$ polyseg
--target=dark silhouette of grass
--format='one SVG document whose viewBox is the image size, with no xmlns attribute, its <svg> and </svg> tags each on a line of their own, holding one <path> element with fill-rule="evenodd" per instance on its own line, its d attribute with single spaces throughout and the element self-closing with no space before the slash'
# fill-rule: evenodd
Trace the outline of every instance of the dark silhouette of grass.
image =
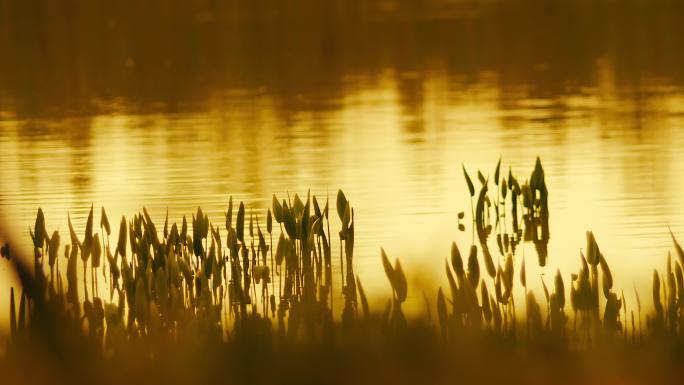
<svg viewBox="0 0 684 385">
<path fill-rule="evenodd" d="M 464 174 L 473 203 L 472 245 L 466 257 L 455 243 L 445 267 L 448 287 L 436 293 L 436 318 L 407 318 L 401 309 L 410 288 L 399 259 L 392 262 L 382 249 L 381 260 L 394 294 L 382 311 L 370 308 L 361 282 L 354 272 L 354 210 L 340 189 L 331 212 L 327 198 L 323 206 L 316 197 L 279 200 L 276 196 L 263 224 L 241 203 L 235 207 L 230 199 L 224 223 L 215 227 L 201 209 L 178 225 L 167 220 L 159 230 L 145 209 L 130 220 L 121 219 L 116 244 L 110 244 L 111 226 L 103 207 L 97 232 L 92 206 L 82 238 L 74 232 L 69 218 L 70 243 L 63 247 L 59 233 L 49 235 L 40 208 L 32 234 L 34 258 L 26 258 L 3 245 L 2 254 L 12 265 L 22 286 L 10 293 L 10 336 L 0 368 L 9 383 L 118 383 L 129 381 L 153 383 L 380 383 L 452 383 L 458 381 L 537 383 L 673 382 L 679 378 L 681 352 L 684 253 L 672 233 L 677 260 L 668 262 L 665 275 L 653 274 L 653 310 L 648 312 L 642 329 L 642 304 L 627 312 L 623 293 L 614 291 L 611 270 L 591 231 L 578 270 L 566 284 L 559 271 L 548 288 L 544 282 L 544 300 L 541 304 L 528 289 L 524 259 L 519 272 L 514 272 L 516 247 L 522 242 L 533 242 L 542 267 L 548 258 L 548 193 L 539 159 L 529 180 L 521 185 L 511 171 L 504 177 L 498 162 L 492 182 L 478 170 L 478 190 L 464 167 Z M 525 290 L 525 315 L 516 314 L 512 293 L 516 290 Z M 334 235 L 330 228 L 330 217 L 338 216 L 342 228 Z M 331 249 L 332 235 L 340 239 L 340 252 Z M 340 276 L 333 274 L 333 258 L 339 258 Z M 492 253 L 498 253 L 503 264 L 495 265 Z M 496 238 L 497 249 L 489 250 L 490 238 Z M 338 306 L 342 309 L 340 319 L 333 317 Z M 343 303 L 333 302 L 341 290 Z M 78 277 L 79 263 L 83 266 L 83 277 Z"/>
</svg>

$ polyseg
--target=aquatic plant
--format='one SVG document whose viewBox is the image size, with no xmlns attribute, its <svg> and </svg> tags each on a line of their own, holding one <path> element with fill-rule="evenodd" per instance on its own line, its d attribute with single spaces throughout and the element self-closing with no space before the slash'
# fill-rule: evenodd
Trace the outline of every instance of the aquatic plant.
<svg viewBox="0 0 684 385">
<path fill-rule="evenodd" d="M 473 208 L 473 243 L 464 255 L 455 241 L 445 262 L 446 290 L 439 288 L 436 294 L 437 324 L 429 317 L 432 300 L 425 295 L 428 318 L 406 318 L 402 308 L 410 289 L 401 262 L 380 249 L 380 260 L 393 293 L 382 313 L 371 309 L 361 281 L 354 271 L 355 212 L 345 194 L 339 189 L 334 205 L 339 222 L 339 280 L 334 278 L 328 198 L 323 208 L 312 194 L 280 200 L 274 195 L 265 215 L 265 225 L 240 201 L 235 214 L 233 200 L 229 197 L 224 227 L 212 223 L 200 207 L 189 219 L 170 224 L 167 213 L 160 231 L 145 208 L 129 220 L 122 216 L 113 251 L 110 243 L 111 227 L 104 207 L 100 210 L 99 234 L 94 227 L 94 206 L 90 208 L 83 236 L 77 234 L 68 215 L 70 243 L 62 246 L 59 232 L 48 233 L 45 216 L 40 208 L 30 233 L 34 250 L 31 268 L 22 258 L 10 253 L 9 244 L 2 246 L 2 256 L 10 261 L 22 283 L 21 294 L 10 289 L 10 336 L 6 352 L 10 357 L 37 345 L 61 352 L 77 348 L 111 361 L 123 360 L 142 347 L 135 356 L 144 360 L 166 355 L 169 343 L 184 349 L 186 345 L 263 348 L 310 343 L 350 343 L 352 347 L 377 334 L 402 342 L 422 338 L 429 346 L 437 335 L 442 347 L 474 346 L 489 339 L 505 345 L 581 350 L 608 343 L 644 344 L 641 301 L 635 289 L 636 307 L 628 313 L 624 293 L 615 289 L 609 265 L 592 232 L 587 232 L 587 245 L 579 257 L 579 269 L 567 284 L 557 270 L 549 289 L 542 276 L 544 303 L 540 304 L 528 285 L 525 261 L 516 264 L 516 247 L 522 242 L 533 242 L 540 267 L 548 260 L 548 194 L 539 158 L 529 180 L 520 185 L 510 169 L 507 178 L 500 176 L 501 159 L 497 164 L 491 191 L 488 179 L 478 170 L 479 193 L 463 166 L 464 175 L 471 199 L 478 195 Z M 677 259 L 673 262 L 668 254 L 665 274 L 653 273 L 653 311 L 646 316 L 648 340 L 682 341 L 684 320 L 684 252 L 671 232 Z M 524 332 L 520 333 L 513 292 L 524 290 Z M 335 319 L 334 299 L 341 298 L 340 320 Z M 489 250 L 489 237 L 495 233 L 497 249 Z M 521 266 L 517 280 L 514 266 Z M 81 263 L 83 276 L 77 274 Z M 572 327 L 567 326 L 572 313 Z"/>
</svg>

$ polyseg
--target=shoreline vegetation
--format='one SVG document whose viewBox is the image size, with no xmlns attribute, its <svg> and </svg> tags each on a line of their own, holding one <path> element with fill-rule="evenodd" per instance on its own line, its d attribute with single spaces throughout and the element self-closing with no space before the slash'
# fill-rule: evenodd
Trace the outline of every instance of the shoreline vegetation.
<svg viewBox="0 0 684 385">
<path fill-rule="evenodd" d="M 229 200 L 224 223 L 212 224 L 200 207 L 188 220 L 156 226 L 146 209 L 129 219 L 122 216 L 116 236 L 103 207 L 97 224 L 92 206 L 82 237 L 75 232 L 70 218 L 68 243 L 57 231 L 50 234 L 41 208 L 30 232 L 35 252 L 32 259 L 15 256 L 7 243 L 1 249 L 22 284 L 10 290 L 9 335 L 0 369 L 12 383 L 119 383 L 123 381 L 216 383 L 376 383 L 383 380 L 398 383 L 471 381 L 529 383 L 674 382 L 679 375 L 684 327 L 684 252 L 672 232 L 675 259 L 668 255 L 665 272 L 653 271 L 652 306 L 643 304 L 635 289 L 636 306 L 626 307 L 624 292 L 614 289 L 612 272 L 591 231 L 587 233 L 587 243 L 579 257 L 578 269 L 567 278 L 559 270 L 540 296 L 527 288 L 526 262 L 545 266 L 549 255 L 548 194 L 541 162 L 538 158 L 531 176 L 521 184 L 510 169 L 506 176 L 499 161 L 491 178 L 478 171 L 476 180 L 462 167 L 470 198 L 472 244 L 468 248 L 452 243 L 450 258 L 444 261 L 446 279 L 437 293 L 425 296 L 426 316 L 408 319 L 401 308 L 410 290 L 401 262 L 390 258 L 381 248 L 380 259 L 393 293 L 383 309 L 370 308 L 362 283 L 354 271 L 355 210 L 341 189 L 332 203 L 314 196 L 274 197 L 263 223 L 241 203 Z M 533 243 L 538 257 L 533 261 L 515 254 L 520 243 Z M 524 292 L 524 314 L 516 314 L 513 290 Z M 465 213 L 460 212 L 458 230 L 466 232 Z M 331 248 L 332 237 L 339 239 L 339 251 Z"/>
</svg>

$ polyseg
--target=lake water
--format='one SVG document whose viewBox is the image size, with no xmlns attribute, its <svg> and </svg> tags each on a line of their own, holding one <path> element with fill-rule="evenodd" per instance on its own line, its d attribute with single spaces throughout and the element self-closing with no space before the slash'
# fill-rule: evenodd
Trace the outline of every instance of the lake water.
<svg viewBox="0 0 684 385">
<path fill-rule="evenodd" d="M 549 267 L 539 270 L 532 254 L 528 260 L 528 277 L 561 269 L 566 276 L 577 270 L 586 230 L 593 230 L 615 276 L 616 287 L 631 293 L 633 285 L 648 294 L 652 268 L 663 269 L 670 243 L 668 226 L 684 240 L 684 8 L 673 1 L 649 6 L 635 2 L 624 6 L 590 5 L 580 1 L 541 6 L 534 1 L 505 5 L 472 6 L 457 2 L 381 2 L 376 6 L 307 3 L 293 8 L 264 7 L 263 2 L 225 6 L 190 1 L 183 9 L 159 0 L 156 8 L 124 3 L 96 8 L 88 2 L 69 8 L 0 0 L 0 133 L 0 211 L 4 224 L 27 246 L 38 206 L 44 209 L 49 230 L 58 229 L 66 241 L 68 211 L 80 233 L 91 204 L 105 206 L 111 219 L 147 208 L 156 219 L 179 221 L 200 206 L 219 224 L 230 194 L 262 216 L 274 193 L 282 199 L 294 193 L 333 197 L 342 187 L 356 212 L 356 268 L 368 292 L 388 297 L 390 289 L 381 268 L 379 247 L 401 260 L 410 275 L 422 278 L 427 293 L 447 284 L 442 267 L 454 239 L 465 253 L 470 243 L 470 232 L 458 232 L 457 212 L 470 209 L 461 167 L 491 175 L 499 157 L 522 179 L 530 174 L 537 156 L 541 156 L 550 193 Z M 1 264 L 0 309 L 7 309 L 8 263 Z M 410 296 L 423 300 L 416 286 Z"/>
</svg>

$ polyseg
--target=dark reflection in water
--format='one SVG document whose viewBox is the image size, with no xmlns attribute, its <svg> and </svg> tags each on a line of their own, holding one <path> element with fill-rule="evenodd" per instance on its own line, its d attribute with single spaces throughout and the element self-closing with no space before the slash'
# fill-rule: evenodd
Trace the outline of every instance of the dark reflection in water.
<svg viewBox="0 0 684 385">
<path fill-rule="evenodd" d="M 459 1 L 300 1 L 295 4 L 273 1 L 96 1 L 0 0 L 0 169 L 0 209 L 23 234 L 40 204 L 45 209 L 49 225 L 64 232 L 67 209 L 80 227 L 91 203 L 108 207 L 112 216 L 127 215 L 145 205 L 159 218 L 168 210 L 176 221 L 200 204 L 219 222 L 229 193 L 258 209 L 268 206 L 271 195 L 311 191 L 322 196 L 342 186 L 357 209 L 359 270 L 371 290 L 387 290 L 377 258 L 379 246 L 406 260 L 410 270 L 427 274 L 439 273 L 452 239 L 467 245 L 469 236 L 457 232 L 456 212 L 468 207 L 460 166 L 491 171 L 500 155 L 520 174 L 529 174 L 536 156 L 541 155 L 547 170 L 551 210 L 550 269 L 574 270 L 586 229 L 593 229 L 617 272 L 616 284 L 628 288 L 663 258 L 669 245 L 666 224 L 684 235 L 684 205 L 679 198 L 684 159 L 684 5 L 680 2 L 505 1 L 476 3 Z"/>
<path fill-rule="evenodd" d="M 336 110 L 340 99 L 350 92 L 349 80 L 360 75 L 372 81 L 389 69 L 400 79 L 400 105 L 411 115 L 421 109 L 421 87 L 427 75 L 443 74 L 466 84 L 477 84 L 483 73 L 497 74 L 497 86 L 503 93 L 523 93 L 530 98 L 552 98 L 595 86 L 603 71 L 610 71 L 616 82 L 627 89 L 615 91 L 636 103 L 647 94 L 648 78 L 666 79 L 669 84 L 682 84 L 684 63 L 684 6 L 679 2 L 630 2 L 618 5 L 584 1 L 512 1 L 498 5 L 467 6 L 462 1 L 388 1 L 369 6 L 361 2 L 338 2 L 298 1 L 298 5 L 261 1 L 216 2 L 212 1 L 82 1 L 57 2 L 36 0 L 22 1 L 2 0 L 1 85 L 4 105 L 19 118 L 85 115 L 109 112 L 173 113 L 205 110 L 207 103 L 234 89 L 258 90 L 275 98 L 278 114 L 285 118 L 295 110 Z M 421 125 L 420 118 L 407 125 Z"/>
</svg>

